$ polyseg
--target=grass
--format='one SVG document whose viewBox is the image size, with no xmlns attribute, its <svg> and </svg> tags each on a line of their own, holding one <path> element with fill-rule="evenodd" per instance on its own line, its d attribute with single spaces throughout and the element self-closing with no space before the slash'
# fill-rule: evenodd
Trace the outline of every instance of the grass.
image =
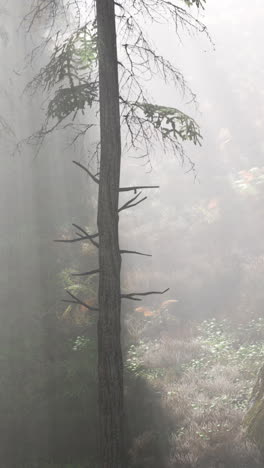
<svg viewBox="0 0 264 468">
<path fill-rule="evenodd" d="M 147 333 L 129 349 L 127 367 L 140 378 L 148 382 L 149 388 L 156 389 L 160 395 L 160 404 L 168 421 L 166 426 L 166 417 L 159 427 L 159 432 L 167 435 L 169 442 L 169 452 L 164 454 L 162 464 L 158 468 L 253 468 L 262 466 L 257 448 L 247 440 L 243 421 L 249 405 L 250 397 L 260 365 L 264 362 L 264 322 L 261 318 L 233 328 L 228 321 L 209 320 L 202 323 L 183 340 L 179 336 L 175 338 L 162 333 L 157 340 L 149 339 Z M 151 430 L 138 435 L 132 450 L 133 466 L 147 468 L 155 465 L 150 453 L 155 443 L 151 444 Z M 147 332 L 146 322 L 143 330 Z M 153 323 L 149 322 L 149 327 L 153 327 Z M 153 437 L 157 437 L 156 432 Z"/>
</svg>

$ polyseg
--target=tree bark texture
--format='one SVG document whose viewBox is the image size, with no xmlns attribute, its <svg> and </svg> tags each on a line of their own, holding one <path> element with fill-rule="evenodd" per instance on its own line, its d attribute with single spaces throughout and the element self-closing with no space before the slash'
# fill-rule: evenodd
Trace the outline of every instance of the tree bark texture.
<svg viewBox="0 0 264 468">
<path fill-rule="evenodd" d="M 124 421 L 123 398 L 123 368 L 121 344 L 120 311 L 121 313 L 120 282 L 121 258 L 119 246 L 118 224 L 119 220 L 118 213 L 121 149 L 119 97 L 118 70 L 115 19 L 114 0 L 96 0 L 98 36 L 99 69 L 101 153 L 100 162 L 100 175 L 97 219 L 99 236 L 99 268 L 100 272 L 98 301 L 99 305 L 98 334 L 98 380 L 100 447 L 103 468 L 124 468 L 124 441 L 123 425 Z"/>
</svg>

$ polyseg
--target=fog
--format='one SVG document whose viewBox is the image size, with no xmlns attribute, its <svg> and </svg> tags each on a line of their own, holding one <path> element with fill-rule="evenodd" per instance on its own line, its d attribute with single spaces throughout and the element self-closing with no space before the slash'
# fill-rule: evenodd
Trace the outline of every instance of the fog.
<svg viewBox="0 0 264 468">
<path fill-rule="evenodd" d="M 122 283 L 125 291 L 160 291 L 170 288 L 166 295 L 147 296 L 139 303 L 123 300 L 122 307 L 126 411 L 128 418 L 129 467 L 141 468 L 251 468 L 264 466 L 263 414 L 256 422 L 250 412 L 255 402 L 262 405 L 264 389 L 257 380 L 264 356 L 263 340 L 264 332 L 263 311 L 264 235 L 263 207 L 264 193 L 264 71 L 263 30 L 264 6 L 262 0 L 208 0 L 199 17 L 210 33 L 190 33 L 166 24 L 146 23 L 147 31 L 161 53 L 174 62 L 196 97 L 195 101 L 170 84 L 166 85 L 157 77 L 147 84 L 149 94 L 159 105 L 179 108 L 198 121 L 203 139 L 201 147 L 184 141 L 185 160 L 155 144 L 148 157 L 141 157 L 145 151 L 125 150 L 122 157 L 121 185 L 158 185 L 159 189 L 148 191 L 146 201 L 120 215 L 120 243 L 123 248 L 149 253 L 151 257 L 128 255 L 122 260 Z M 0 134 L 1 148 L 0 197 L 1 229 L 0 252 L 0 423 L 1 430 L 0 465 L 4 468 L 97 468 L 96 429 L 96 315 L 64 303 L 66 289 L 79 294 L 92 305 L 96 299 L 97 280 L 93 277 L 84 282 L 74 281 L 70 273 L 96 268 L 96 249 L 88 245 L 54 243 L 55 239 L 68 239 L 74 236 L 73 223 L 95 230 L 97 191 L 92 181 L 72 163 L 73 159 L 89 164 L 96 172 L 98 163 L 92 154 L 98 131 L 92 129 L 75 141 L 76 128 L 95 117 L 90 108 L 67 127 L 50 132 L 44 139 L 32 138 L 45 122 L 45 108 L 51 94 L 44 89 L 29 93 L 27 85 L 49 60 L 53 45 L 52 41 L 39 49 L 40 38 L 48 34 L 46 23 L 41 21 L 30 30 L 23 20 L 30 7 L 30 1 L 2 0 L 0 4 L 0 53 L 2 64 L 0 95 Z M 123 144 L 128 136 L 122 128 Z"/>
<path fill-rule="evenodd" d="M 188 163 L 182 168 L 172 155 L 165 155 L 159 150 L 152 161 L 152 171 L 148 174 L 149 167 L 133 169 L 141 180 L 160 183 L 160 191 L 150 196 L 152 203 L 148 202 L 127 218 L 123 225 L 131 220 L 131 226 L 137 226 L 137 246 L 151 250 L 153 257 L 146 267 L 151 277 L 150 281 L 170 285 L 172 297 L 181 301 L 181 310 L 192 314 L 235 314 L 234 305 L 239 307 L 239 300 L 235 295 L 241 293 L 245 262 L 252 261 L 262 255 L 262 220 L 255 210 L 260 201 L 261 189 L 250 192 L 250 186 L 241 193 L 235 189 L 234 181 L 240 178 L 239 171 L 248 171 L 253 167 L 262 167 L 263 149 L 261 136 L 263 123 L 263 96 L 261 84 L 261 52 L 257 52 L 262 40 L 262 29 L 258 25 L 261 7 L 258 3 L 248 10 L 245 4 L 230 2 L 210 2 L 202 19 L 208 26 L 212 42 L 183 35 L 182 44 L 171 44 L 172 31 L 164 27 L 159 37 L 163 50 L 176 60 L 197 96 L 198 110 L 190 104 L 184 108 L 197 119 L 202 129 L 203 141 L 201 148 L 187 146 L 186 153 L 195 164 L 195 173 L 188 173 Z M 153 96 L 165 104 L 179 106 L 179 95 L 172 89 L 157 88 L 153 83 Z M 155 26 L 156 34 L 161 28 Z M 249 294 L 255 294 L 252 289 Z"/>
</svg>

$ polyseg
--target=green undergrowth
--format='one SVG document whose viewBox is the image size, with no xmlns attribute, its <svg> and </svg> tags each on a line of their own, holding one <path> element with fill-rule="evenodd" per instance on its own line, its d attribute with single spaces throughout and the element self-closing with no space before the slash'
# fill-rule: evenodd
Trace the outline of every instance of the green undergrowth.
<svg viewBox="0 0 264 468">
<path fill-rule="evenodd" d="M 180 331 L 176 336 L 163 334 L 157 339 L 147 339 L 148 333 L 143 334 L 140 341 L 129 346 L 126 370 L 146 381 L 159 397 L 160 404 L 169 421 L 167 427 L 159 428 L 163 433 L 167 432 L 170 443 L 170 454 L 166 467 L 196 468 L 201 466 L 213 468 L 219 466 L 238 468 L 246 466 L 256 467 L 260 466 L 258 449 L 247 439 L 244 422 L 250 403 L 251 394 L 260 368 L 264 361 L 264 319 L 258 318 L 242 324 L 233 324 L 229 321 L 213 319 L 204 321 L 194 328 L 196 332 L 182 338 Z M 144 446 L 143 439 L 137 446 Z M 138 449 L 138 457 L 142 453 Z"/>
</svg>

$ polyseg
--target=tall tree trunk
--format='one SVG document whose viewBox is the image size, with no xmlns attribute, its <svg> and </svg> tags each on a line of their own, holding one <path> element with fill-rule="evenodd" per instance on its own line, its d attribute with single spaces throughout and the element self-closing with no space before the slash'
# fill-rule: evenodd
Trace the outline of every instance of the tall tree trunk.
<svg viewBox="0 0 264 468">
<path fill-rule="evenodd" d="M 114 0 L 96 0 L 99 56 L 100 117 L 101 145 L 100 176 L 98 206 L 99 256 L 99 267 L 100 271 L 99 288 L 98 357 L 100 443 L 103 468 L 124 468 L 123 459 L 124 446 L 123 441 L 123 369 L 120 330 L 120 279 L 121 259 L 119 247 L 118 224 L 118 212 L 121 148 L 119 98 L 118 68 L 115 21 Z"/>
</svg>

